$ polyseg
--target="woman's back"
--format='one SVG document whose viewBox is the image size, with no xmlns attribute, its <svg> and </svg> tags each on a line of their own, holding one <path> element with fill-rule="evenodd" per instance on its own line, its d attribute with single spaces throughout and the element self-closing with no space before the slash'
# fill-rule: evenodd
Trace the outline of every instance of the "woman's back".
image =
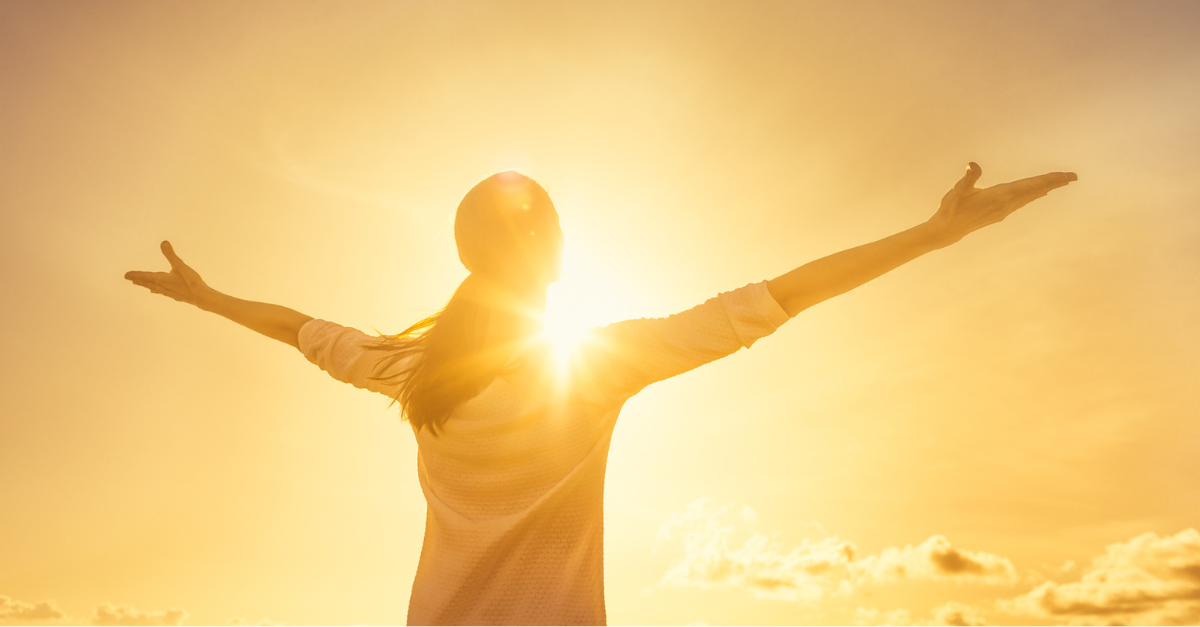
<svg viewBox="0 0 1200 627">
<path fill-rule="evenodd" d="M 457 407 L 436 436 L 430 429 L 415 430 L 419 450 L 418 473 L 428 506 L 425 537 L 409 609 L 409 624 L 603 624 L 605 620 L 603 582 L 603 490 L 608 448 L 620 408 L 628 398 L 647 385 L 725 356 L 776 330 L 789 317 L 771 297 L 764 281 L 719 295 L 698 306 L 667 318 L 628 320 L 591 331 L 567 364 L 556 364 L 545 344 L 533 343 L 511 363 L 519 365 L 511 373 L 495 379 L 482 393 Z M 396 389 L 366 377 L 378 355 L 361 347 L 373 340 L 359 331 L 318 320 L 302 327 L 299 340 L 304 355 L 338 379 L 392 396 Z"/>
<path fill-rule="evenodd" d="M 605 622 L 603 583 L 603 488 L 608 447 L 618 408 L 582 403 L 564 388 L 555 388 L 545 358 L 529 361 L 509 377 L 497 378 L 483 393 L 457 408 L 436 437 L 427 428 L 418 433 L 418 474 L 428 506 L 425 538 L 408 614 L 409 624 L 457 623 L 476 624 L 601 624 Z"/>
<path fill-rule="evenodd" d="M 535 346 L 517 370 L 495 379 L 482 393 L 456 408 L 437 435 L 426 429 L 416 433 L 423 466 L 422 470 L 439 500 L 459 515 L 472 520 L 499 518 L 525 511 L 554 488 L 593 451 L 612 426 L 607 408 L 581 401 L 575 387 L 557 376 L 552 358 L 547 358 L 542 346 Z"/>
</svg>

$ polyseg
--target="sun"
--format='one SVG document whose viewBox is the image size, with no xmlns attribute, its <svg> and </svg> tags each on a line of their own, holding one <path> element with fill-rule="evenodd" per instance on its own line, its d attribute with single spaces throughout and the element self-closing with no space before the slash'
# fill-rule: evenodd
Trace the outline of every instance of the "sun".
<svg viewBox="0 0 1200 627">
<path fill-rule="evenodd" d="M 561 279 L 548 288 L 542 335 L 551 345 L 560 374 L 564 374 L 571 360 L 589 340 L 589 330 L 619 320 L 621 300 L 611 288 L 603 270 L 603 259 L 598 256 L 589 256 L 576 241 L 576 246 L 567 247 L 564 252 Z"/>
<path fill-rule="evenodd" d="M 567 243 L 562 252 L 562 262 L 559 280 L 549 286 L 542 324 L 542 339 L 550 345 L 560 375 L 567 375 L 568 365 L 580 359 L 586 359 L 585 354 L 604 349 L 598 336 L 591 332 L 598 328 L 631 317 L 641 300 L 630 292 L 628 282 L 619 280 L 624 263 L 630 263 L 626 257 L 616 258 L 597 248 L 587 236 L 587 231 L 582 229 L 583 236 L 579 237 L 564 223 Z"/>
<path fill-rule="evenodd" d="M 572 297 L 568 290 L 557 290 L 552 287 L 548 295 L 546 313 L 543 324 L 542 335 L 550 341 L 559 373 L 564 373 L 571 358 L 590 327 L 594 325 L 583 301 Z"/>
</svg>

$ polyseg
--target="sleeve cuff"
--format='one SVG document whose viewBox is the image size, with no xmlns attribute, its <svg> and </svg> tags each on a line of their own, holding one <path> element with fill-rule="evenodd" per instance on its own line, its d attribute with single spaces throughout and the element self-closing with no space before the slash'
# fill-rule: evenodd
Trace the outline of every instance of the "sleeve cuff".
<svg viewBox="0 0 1200 627">
<path fill-rule="evenodd" d="M 768 282 L 764 281 L 749 284 L 739 289 L 721 294 L 721 299 L 731 324 L 743 347 L 748 348 L 757 340 L 772 333 L 791 318 L 771 295 L 767 287 Z"/>
<path fill-rule="evenodd" d="M 303 323 L 298 332 L 297 342 L 299 350 L 303 353 L 306 353 L 306 346 L 311 339 L 313 333 L 319 325 L 313 323 L 319 323 L 323 321 L 317 318 L 313 318 Z"/>
</svg>

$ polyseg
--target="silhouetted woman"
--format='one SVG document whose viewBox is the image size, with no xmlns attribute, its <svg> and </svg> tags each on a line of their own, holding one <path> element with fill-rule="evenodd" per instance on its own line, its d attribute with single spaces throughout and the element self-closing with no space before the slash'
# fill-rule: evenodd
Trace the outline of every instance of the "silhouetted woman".
<svg viewBox="0 0 1200 627">
<path fill-rule="evenodd" d="M 806 264 L 776 278 L 722 293 L 695 307 L 665 318 L 627 320 L 591 330 L 565 368 L 555 364 L 540 333 L 548 286 L 559 278 L 563 239 L 555 209 L 546 191 L 531 179 L 511 171 L 494 175 L 473 186 L 458 207 L 454 231 L 461 261 L 470 272 L 443 309 L 397 335 L 377 337 L 275 305 L 237 299 L 213 290 L 163 242 L 162 250 L 172 266 L 170 273 L 130 272 L 125 278 L 150 290 L 218 314 L 296 348 L 335 379 L 397 399 L 417 438 L 419 480 L 428 505 L 425 538 L 409 605 L 409 624 L 603 624 L 606 618 L 603 585 L 603 483 L 610 439 L 621 405 L 644 387 L 748 347 L 806 308 L 869 281 L 925 253 L 949 245 L 1076 178 L 1072 173 L 1053 173 L 983 189 L 973 187 L 982 172 L 974 162 L 927 222 L 892 236 Z"/>
</svg>

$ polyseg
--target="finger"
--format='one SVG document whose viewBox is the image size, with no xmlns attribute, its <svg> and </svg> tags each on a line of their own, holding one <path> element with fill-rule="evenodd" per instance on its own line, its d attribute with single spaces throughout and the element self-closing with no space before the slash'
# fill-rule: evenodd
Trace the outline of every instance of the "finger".
<svg viewBox="0 0 1200 627">
<path fill-rule="evenodd" d="M 125 274 L 123 278 L 135 282 L 158 281 L 169 277 L 169 273 L 159 272 L 130 271 Z"/>
<path fill-rule="evenodd" d="M 142 287 L 151 291 L 155 293 L 160 293 L 163 291 L 164 287 L 159 283 L 151 281 L 136 281 L 133 283 L 137 286 Z"/>
<path fill-rule="evenodd" d="M 186 266 L 174 251 L 172 246 L 169 241 L 164 240 L 161 244 L 160 247 L 163 253 L 166 257 L 174 270 L 180 270 Z"/>
<path fill-rule="evenodd" d="M 135 282 L 134 284 L 140 287 L 142 287 L 156 294 L 163 293 L 163 288 L 160 284 L 153 282 Z"/>
<path fill-rule="evenodd" d="M 1032 190 L 1013 196 L 1009 199 L 1010 203 L 1018 207 L 1022 207 L 1038 199 L 1045 197 L 1053 190 L 1066 185 L 1067 183 L 1050 187 L 1045 187 Z"/>
<path fill-rule="evenodd" d="M 1028 194 L 1032 194 L 1036 197 L 1044 196 L 1053 190 L 1067 185 L 1076 180 L 1077 176 L 1073 173 L 1053 173 L 1057 176 L 1049 177 L 1038 186 L 1030 190 Z"/>
<path fill-rule="evenodd" d="M 154 293 L 163 293 L 177 289 L 170 280 L 170 275 L 166 273 L 136 273 L 128 273 L 128 278 L 133 284 L 147 289 Z"/>
<path fill-rule="evenodd" d="M 1053 189 L 1064 186 L 1077 179 L 1076 174 L 1069 172 L 1053 172 L 1006 183 L 995 186 L 996 191 L 1012 197 L 1023 196 L 1029 194 L 1044 194 Z"/>
<path fill-rule="evenodd" d="M 1076 180 L 1077 176 L 1072 172 L 1054 172 L 1018 181 L 1018 183 L 1024 183 L 1028 188 L 1049 190 L 1064 186 Z"/>
<path fill-rule="evenodd" d="M 1052 173 L 1007 184 L 1013 187 L 1005 194 L 1007 207 L 1005 211 L 1005 215 L 1009 214 L 1048 194 L 1055 189 L 1062 187 L 1076 180 L 1077 176 L 1073 173 L 1065 172 L 1061 173 Z M 1031 181 L 1026 184 L 1017 187 L 1016 183 L 1025 183 Z"/>
<path fill-rule="evenodd" d="M 981 167 L 975 162 L 970 162 L 963 176 L 955 186 L 955 191 L 962 193 L 971 191 L 976 183 L 982 175 Z"/>
<path fill-rule="evenodd" d="M 145 288 L 154 294 L 164 295 L 177 300 L 181 300 L 181 295 L 177 290 L 170 286 L 154 282 L 147 282 L 143 283 L 136 283 L 136 285 Z"/>
</svg>

